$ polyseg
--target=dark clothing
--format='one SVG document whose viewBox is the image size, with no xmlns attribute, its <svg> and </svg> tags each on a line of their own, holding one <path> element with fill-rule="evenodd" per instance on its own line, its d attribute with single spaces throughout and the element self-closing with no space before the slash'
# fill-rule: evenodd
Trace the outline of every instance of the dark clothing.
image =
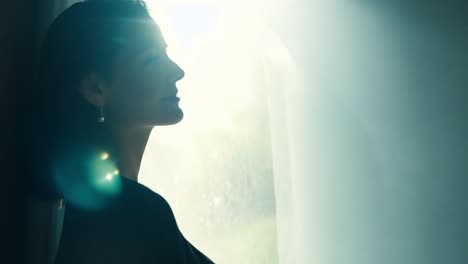
<svg viewBox="0 0 468 264">
<path fill-rule="evenodd" d="M 111 202 L 105 207 L 98 210 L 80 208 L 71 204 L 67 204 L 61 240 L 56 260 L 56 264 L 102 264 L 106 263 L 119 264 L 156 264 L 160 263 L 183 264 L 208 264 L 213 262 L 206 257 L 186 240 L 178 229 L 172 210 L 164 198 L 142 185 L 122 177 L 122 190 L 119 195 L 112 197 Z"/>
</svg>

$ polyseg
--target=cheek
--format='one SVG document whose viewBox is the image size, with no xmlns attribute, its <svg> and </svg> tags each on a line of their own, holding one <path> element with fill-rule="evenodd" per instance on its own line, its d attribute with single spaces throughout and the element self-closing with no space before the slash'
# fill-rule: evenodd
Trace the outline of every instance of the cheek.
<svg viewBox="0 0 468 264">
<path fill-rule="evenodd" d="M 130 89 L 132 97 L 138 100 L 149 100 L 159 98 L 162 96 L 161 93 L 164 88 L 164 84 L 162 76 L 157 72 L 151 72 L 143 70 L 137 74 L 129 81 L 127 85 Z"/>
<path fill-rule="evenodd" d="M 115 118 L 125 122 L 153 122 L 151 121 L 162 119 L 173 111 L 170 111 L 165 103 L 160 102 L 160 98 L 164 96 L 164 82 L 160 75 L 155 73 L 151 74 L 141 72 L 139 73 L 120 80 L 118 86 L 116 86 L 110 103 L 113 109 L 112 111 Z"/>
<path fill-rule="evenodd" d="M 162 75 L 158 72 L 154 71 L 150 71 L 147 69 L 134 69 L 123 76 L 118 84 L 118 92 L 117 90 L 118 100 L 119 100 L 126 104 L 134 102 L 136 105 L 146 102 L 157 100 L 162 97 L 162 93 L 164 89 L 164 79 Z"/>
</svg>

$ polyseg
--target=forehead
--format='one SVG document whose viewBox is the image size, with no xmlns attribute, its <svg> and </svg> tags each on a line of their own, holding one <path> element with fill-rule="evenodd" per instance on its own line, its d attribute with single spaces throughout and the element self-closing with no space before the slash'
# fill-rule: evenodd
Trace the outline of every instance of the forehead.
<svg viewBox="0 0 468 264">
<path fill-rule="evenodd" d="M 162 49 L 166 46 L 166 42 L 159 27 L 155 21 L 147 19 L 138 20 L 126 21 L 126 23 L 123 23 L 120 29 L 124 36 L 123 39 L 118 39 L 115 41 L 122 41 L 124 45 L 121 55 L 128 56 L 134 56 L 139 54 L 149 49 Z"/>
</svg>

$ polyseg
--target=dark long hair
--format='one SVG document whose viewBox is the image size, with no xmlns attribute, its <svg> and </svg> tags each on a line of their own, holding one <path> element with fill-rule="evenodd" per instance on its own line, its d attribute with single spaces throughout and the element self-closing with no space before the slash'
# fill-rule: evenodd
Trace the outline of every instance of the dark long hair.
<svg viewBox="0 0 468 264">
<path fill-rule="evenodd" d="M 29 106 L 30 115 L 25 128 L 25 137 L 31 139 L 27 145 L 29 161 L 27 185 L 32 193 L 48 199 L 67 196 L 66 192 L 83 185 L 83 176 L 86 172 L 82 167 L 83 161 L 98 152 L 106 150 L 116 162 L 118 158 L 107 123 L 98 123 L 99 110 L 87 102 L 79 93 L 77 87 L 82 79 L 89 73 L 97 72 L 107 79 L 112 79 L 114 72 L 114 60 L 119 51 L 126 47 L 127 42 L 132 33 L 129 25 L 151 18 L 144 2 L 133 0 L 97 0 L 76 3 L 70 7 L 57 17 L 49 28 L 42 45 L 39 67 L 37 74 L 37 86 L 32 88 Z M 57 177 L 57 167 L 71 167 Z"/>
</svg>

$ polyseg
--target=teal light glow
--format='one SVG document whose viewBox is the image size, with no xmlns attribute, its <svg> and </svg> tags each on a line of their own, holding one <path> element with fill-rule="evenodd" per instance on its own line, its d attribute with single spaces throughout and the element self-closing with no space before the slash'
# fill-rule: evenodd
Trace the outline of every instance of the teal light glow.
<svg viewBox="0 0 468 264">
<path fill-rule="evenodd" d="M 100 152 L 88 152 L 82 153 L 78 152 L 60 157 L 54 164 L 54 180 L 59 190 L 63 195 L 66 201 L 74 204 L 80 207 L 90 209 L 95 209 L 104 207 L 114 197 L 120 194 L 122 187 L 122 181 L 117 168 L 109 152 L 102 151 Z"/>
<path fill-rule="evenodd" d="M 113 174 L 109 173 L 106 175 L 106 180 L 111 181 L 113 177 Z"/>
<path fill-rule="evenodd" d="M 103 152 L 98 158 L 90 160 L 87 165 L 87 170 L 90 184 L 99 192 L 103 194 L 110 195 L 115 194 L 119 192 L 121 188 L 121 182 L 119 177 L 117 177 L 118 173 L 116 166 L 107 152 Z"/>
</svg>

